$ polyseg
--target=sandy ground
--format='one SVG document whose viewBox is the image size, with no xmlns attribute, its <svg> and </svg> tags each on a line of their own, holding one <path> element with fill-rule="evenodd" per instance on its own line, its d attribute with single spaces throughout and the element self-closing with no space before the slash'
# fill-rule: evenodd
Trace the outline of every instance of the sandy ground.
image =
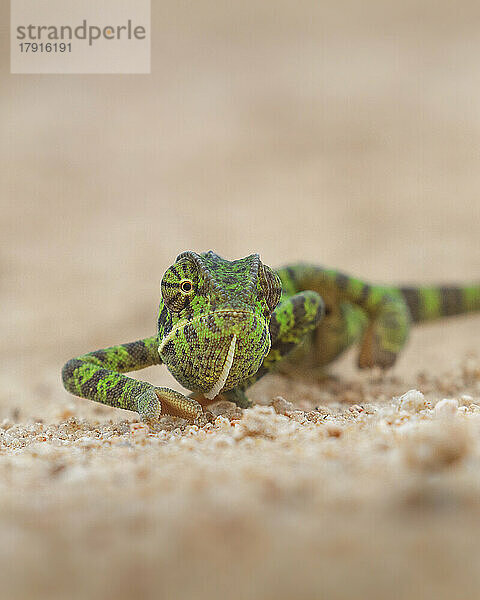
<svg viewBox="0 0 480 600">
<path fill-rule="evenodd" d="M 8 73 L 8 3 L 0 3 L 0 206 L 0 561 L 2 598 L 225 598 L 478 598 L 480 541 L 480 316 L 461 317 L 417 329 L 397 367 L 386 376 L 356 372 L 351 354 L 333 368 L 337 380 L 322 382 L 311 372 L 266 377 L 251 390 L 257 406 L 240 414 L 227 406 L 217 406 L 217 421 L 203 430 L 166 418 L 161 431 L 151 435 L 133 415 L 69 396 L 60 385 L 60 369 L 66 359 L 89 350 L 150 335 L 154 329 L 161 274 L 180 251 L 213 249 L 231 259 L 257 250 L 268 265 L 307 258 L 378 282 L 479 280 L 480 160 L 479 6 L 477 2 L 380 2 L 202 2 L 154 2 L 152 75 L 146 76 L 13 76 Z M 178 386 L 161 367 L 137 374 L 154 383 Z"/>
</svg>

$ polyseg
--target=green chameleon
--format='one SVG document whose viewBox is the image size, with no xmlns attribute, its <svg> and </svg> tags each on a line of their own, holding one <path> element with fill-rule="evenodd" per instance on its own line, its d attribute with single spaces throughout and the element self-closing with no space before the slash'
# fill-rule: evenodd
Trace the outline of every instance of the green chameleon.
<svg viewBox="0 0 480 600">
<path fill-rule="evenodd" d="M 99 350 L 72 359 L 65 364 L 62 374 L 65 388 L 73 394 L 108 405 L 138 412 L 144 421 L 151 424 L 163 413 L 198 420 L 203 414 L 202 406 L 220 395 L 242 407 L 250 406 L 244 391 L 285 359 L 301 361 L 308 354 L 322 367 L 332 362 L 353 343 L 360 341 L 359 368 L 391 367 L 407 340 L 411 323 L 480 309 L 480 284 L 468 286 L 395 287 L 370 284 L 337 271 L 309 264 L 294 264 L 275 271 L 261 262 L 258 253 L 236 261 L 225 260 L 211 251 L 200 254 L 188 250 L 180 255 L 162 278 L 157 334 L 144 339 Z M 154 386 L 121 374 L 161 363 L 165 364 L 177 381 L 193 392 L 190 397 L 168 388 Z"/>
</svg>

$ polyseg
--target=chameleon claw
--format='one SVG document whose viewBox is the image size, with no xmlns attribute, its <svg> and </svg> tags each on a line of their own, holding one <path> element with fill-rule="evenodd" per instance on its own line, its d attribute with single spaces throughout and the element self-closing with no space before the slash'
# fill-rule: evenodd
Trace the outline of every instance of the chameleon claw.
<svg viewBox="0 0 480 600">
<path fill-rule="evenodd" d="M 153 388 L 146 391 L 137 398 L 137 410 L 143 422 L 150 424 L 158 420 L 162 410 L 162 407 L 157 395 Z"/>
<path fill-rule="evenodd" d="M 383 347 L 382 343 L 382 339 L 375 331 L 374 326 L 370 326 L 365 335 L 360 350 L 357 362 L 359 368 L 364 369 L 378 367 L 384 370 L 391 368 L 396 363 L 397 354 Z"/>
</svg>

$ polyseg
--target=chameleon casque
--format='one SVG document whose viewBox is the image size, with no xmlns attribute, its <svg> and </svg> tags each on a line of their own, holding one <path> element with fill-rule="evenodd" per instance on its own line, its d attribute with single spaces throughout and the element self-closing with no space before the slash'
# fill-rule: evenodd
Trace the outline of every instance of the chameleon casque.
<svg viewBox="0 0 480 600">
<path fill-rule="evenodd" d="M 188 250 L 179 255 L 162 279 L 157 334 L 144 339 L 91 352 L 68 361 L 62 369 L 64 387 L 73 394 L 108 405 L 138 412 L 144 421 L 151 423 L 164 414 L 199 420 L 203 413 L 202 405 L 219 395 L 243 407 L 250 406 L 244 391 L 283 360 L 301 360 L 307 352 L 319 366 L 328 365 L 354 343 L 359 341 L 358 367 L 363 368 L 379 366 L 384 369 L 392 366 L 407 340 L 411 323 L 480 309 L 480 284 L 461 286 L 397 287 L 370 284 L 337 271 L 309 264 L 296 264 L 273 270 L 261 262 L 257 253 L 235 261 L 227 261 L 211 251 L 199 254 Z M 179 383 L 193 392 L 189 398 L 169 388 L 157 387 L 121 374 L 161 363 L 165 364 Z"/>
</svg>

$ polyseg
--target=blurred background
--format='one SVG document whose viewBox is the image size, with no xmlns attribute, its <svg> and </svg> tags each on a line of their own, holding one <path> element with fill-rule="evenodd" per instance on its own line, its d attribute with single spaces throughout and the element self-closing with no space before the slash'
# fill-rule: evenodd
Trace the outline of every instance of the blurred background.
<svg viewBox="0 0 480 600">
<path fill-rule="evenodd" d="M 9 3 L 0 1 L 0 306 L 0 418 L 56 420 L 71 405 L 76 415 L 107 419 L 127 416 L 70 397 L 60 386 L 60 370 L 66 359 L 90 350 L 151 335 L 155 330 L 160 278 L 180 251 L 212 249 L 231 260 L 257 251 L 271 267 L 298 260 L 317 262 L 379 282 L 459 281 L 480 279 L 480 176 L 480 3 L 473 1 L 391 0 L 266 1 L 216 2 L 212 0 L 152 2 L 152 73 L 148 75 L 9 75 Z M 424 327 L 415 334 L 395 373 L 445 369 L 479 346 L 480 320 L 475 318 Z M 154 383 L 174 383 L 160 368 L 141 375 Z"/>
</svg>

